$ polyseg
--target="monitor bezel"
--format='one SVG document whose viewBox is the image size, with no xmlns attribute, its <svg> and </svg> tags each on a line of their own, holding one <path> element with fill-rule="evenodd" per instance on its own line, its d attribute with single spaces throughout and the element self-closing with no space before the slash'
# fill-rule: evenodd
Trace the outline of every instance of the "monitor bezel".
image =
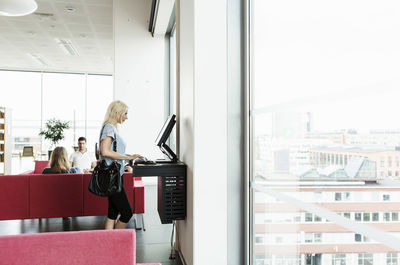
<svg viewBox="0 0 400 265">
<path fill-rule="evenodd" d="M 161 146 L 166 145 L 166 142 L 169 137 L 176 122 L 176 116 L 177 115 L 173 114 L 168 117 L 158 135 L 155 142 L 158 147 L 163 147 Z"/>
</svg>

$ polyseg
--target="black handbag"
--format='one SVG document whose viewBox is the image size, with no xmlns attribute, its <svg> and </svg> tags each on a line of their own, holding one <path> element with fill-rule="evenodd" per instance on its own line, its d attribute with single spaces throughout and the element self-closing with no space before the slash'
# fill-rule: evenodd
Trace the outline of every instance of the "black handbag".
<svg viewBox="0 0 400 265">
<path fill-rule="evenodd" d="M 96 166 L 93 171 L 89 184 L 88 188 L 90 192 L 98 196 L 107 197 L 117 193 L 121 192 L 122 188 L 122 177 L 120 171 L 121 165 L 115 160 L 108 166 L 105 160 L 106 159 L 102 159 Z M 115 143 L 114 146 L 114 150 L 116 153 L 117 145 L 116 138 L 114 135 L 114 139 Z M 104 126 L 103 127 L 99 136 L 101 137 Z"/>
</svg>

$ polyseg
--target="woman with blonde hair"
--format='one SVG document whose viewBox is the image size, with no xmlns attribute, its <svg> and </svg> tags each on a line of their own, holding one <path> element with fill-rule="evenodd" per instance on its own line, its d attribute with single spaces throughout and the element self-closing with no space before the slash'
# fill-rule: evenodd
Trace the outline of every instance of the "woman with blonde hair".
<svg viewBox="0 0 400 265">
<path fill-rule="evenodd" d="M 108 107 L 100 134 L 99 144 L 100 142 L 100 159 L 104 159 L 109 166 L 115 159 L 121 166 L 120 172 L 123 181 L 123 176 L 125 169 L 125 161 L 129 160 L 133 160 L 137 158 L 142 158 L 142 156 L 136 154 L 134 155 L 125 155 L 126 144 L 120 135 L 119 135 L 117 130 L 118 124 L 121 124 L 128 119 L 128 108 L 126 104 L 118 100 L 112 102 Z M 124 189 L 123 187 L 122 191 L 108 197 L 108 213 L 105 225 L 105 229 L 124 229 L 132 216 L 132 210 Z M 116 144 L 116 153 L 114 150 Z M 120 215 L 119 219 L 117 220 L 118 215 Z"/>
<path fill-rule="evenodd" d="M 63 147 L 57 147 L 52 151 L 50 159 L 50 168 L 45 168 L 42 173 L 43 174 L 53 174 L 72 173 L 81 173 L 79 169 L 77 168 L 72 168 L 68 158 L 67 150 Z"/>
</svg>

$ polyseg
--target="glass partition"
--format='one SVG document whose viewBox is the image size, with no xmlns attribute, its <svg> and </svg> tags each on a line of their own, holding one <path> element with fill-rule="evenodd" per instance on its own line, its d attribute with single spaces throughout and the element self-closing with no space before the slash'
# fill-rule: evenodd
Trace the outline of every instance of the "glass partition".
<svg viewBox="0 0 400 265">
<path fill-rule="evenodd" d="M 338 1 L 295 0 L 279 1 L 251 0 L 251 59 L 251 162 L 252 221 L 251 228 L 251 263 L 259 265 L 292 264 L 307 265 L 330 264 L 398 264 L 400 248 L 400 225 L 399 221 L 400 197 L 399 165 L 400 153 L 400 123 L 395 120 L 400 112 L 397 101 L 400 97 L 400 38 L 398 34 L 400 4 L 396 1 L 362 1 L 358 0 Z"/>
<path fill-rule="evenodd" d="M 43 73 L 43 127 L 47 120 L 54 118 L 64 121 L 69 121 L 70 129 L 66 130 L 65 135 L 65 139 L 57 144 L 66 147 L 69 153 L 73 153 L 73 147 L 77 145 L 77 139 L 81 136 L 85 136 L 85 123 L 86 93 L 85 74 L 79 74 L 47 73 Z M 44 143 L 45 149 L 51 148 L 46 140 Z"/>
<path fill-rule="evenodd" d="M 35 150 L 40 150 L 41 146 L 41 138 L 39 135 L 41 120 L 41 77 L 39 73 L 26 72 L 4 71 L 0 71 L 0 80 L 2 80 L 0 102 L 0 106 L 5 107 L 11 110 L 12 126 L 12 149 L 13 156 L 18 156 L 22 153 L 23 146 L 29 145 L 33 146 Z"/>
<path fill-rule="evenodd" d="M 54 118 L 64 121 L 69 121 L 70 127 L 65 133 L 65 139 L 57 144 L 66 147 L 70 154 L 74 151 L 73 147 L 77 145 L 77 139 L 81 136 L 87 137 L 88 151 L 94 151 L 94 143 L 98 141 L 99 131 L 105 115 L 106 108 L 113 99 L 113 77 L 109 75 L 81 74 L 77 73 L 58 73 L 15 71 L 0 70 L 0 78 L 2 82 L 2 95 L 0 99 L 0 105 L 12 110 L 12 124 L 11 133 L 13 137 L 12 142 L 12 152 L 14 158 L 12 164 L 12 173 L 19 173 L 32 169 L 33 159 L 47 159 L 47 152 L 50 148 L 50 143 L 38 135 L 48 119 Z M 24 146 L 33 146 L 34 156 L 29 163 L 21 163 L 20 157 Z"/>
<path fill-rule="evenodd" d="M 101 126 L 104 120 L 105 114 L 108 106 L 113 100 L 113 77 L 104 75 L 87 75 L 87 122 L 86 131 L 87 145 L 89 149 L 94 150 L 95 143 L 98 142 Z"/>
</svg>

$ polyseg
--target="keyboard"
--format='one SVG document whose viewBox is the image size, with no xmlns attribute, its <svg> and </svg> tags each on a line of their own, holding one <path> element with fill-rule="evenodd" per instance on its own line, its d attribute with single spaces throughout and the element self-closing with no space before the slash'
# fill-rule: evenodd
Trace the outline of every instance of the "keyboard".
<svg viewBox="0 0 400 265">
<path fill-rule="evenodd" d="M 145 158 L 141 159 L 142 158 L 138 158 L 134 160 L 134 164 L 136 165 L 137 164 L 155 164 L 156 162 L 150 159 Z"/>
</svg>

